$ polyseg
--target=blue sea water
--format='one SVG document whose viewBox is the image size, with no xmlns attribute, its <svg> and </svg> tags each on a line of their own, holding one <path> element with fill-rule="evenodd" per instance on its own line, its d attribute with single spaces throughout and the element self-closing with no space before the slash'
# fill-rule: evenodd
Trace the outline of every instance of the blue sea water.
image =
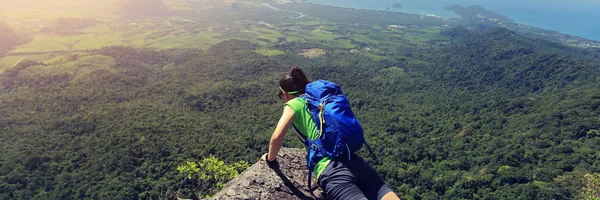
<svg viewBox="0 0 600 200">
<path fill-rule="evenodd" d="M 459 16 L 450 11 L 444 9 L 445 6 L 456 4 L 464 6 L 479 5 L 488 10 L 496 12 L 514 20 L 518 23 L 561 32 L 567 34 L 579 36 L 589 39 L 600 41 L 600 0 L 502 0 L 504 1 L 496 0 L 313 0 L 309 2 L 327 5 L 331 5 L 354 8 L 384 10 L 389 6 L 397 2 L 404 7 L 392 9 L 394 11 L 427 15 L 428 14 L 433 14 L 443 18 L 455 18 Z"/>
</svg>

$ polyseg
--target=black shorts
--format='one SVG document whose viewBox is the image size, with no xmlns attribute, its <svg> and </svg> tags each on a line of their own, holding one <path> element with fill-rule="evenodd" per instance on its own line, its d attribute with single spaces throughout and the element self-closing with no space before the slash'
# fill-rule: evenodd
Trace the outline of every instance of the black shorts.
<svg viewBox="0 0 600 200">
<path fill-rule="evenodd" d="M 380 199 L 391 190 L 378 175 L 374 169 L 360 157 L 352 153 L 352 160 L 347 160 L 342 157 L 338 160 L 332 160 L 321 174 L 318 181 L 319 186 L 322 188 L 325 194 L 321 195 L 326 199 L 338 200 L 355 199 L 370 199 L 368 200 Z"/>
</svg>

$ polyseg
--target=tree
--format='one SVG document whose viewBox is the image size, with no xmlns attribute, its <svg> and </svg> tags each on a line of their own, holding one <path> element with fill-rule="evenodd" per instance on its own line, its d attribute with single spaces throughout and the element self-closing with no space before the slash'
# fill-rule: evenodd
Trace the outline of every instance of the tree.
<svg viewBox="0 0 600 200">
<path fill-rule="evenodd" d="M 583 199 L 588 200 L 600 200 L 600 175 L 599 173 L 595 173 L 591 174 L 589 173 L 584 175 L 585 180 L 585 184 L 586 184 L 582 191 Z"/>
</svg>

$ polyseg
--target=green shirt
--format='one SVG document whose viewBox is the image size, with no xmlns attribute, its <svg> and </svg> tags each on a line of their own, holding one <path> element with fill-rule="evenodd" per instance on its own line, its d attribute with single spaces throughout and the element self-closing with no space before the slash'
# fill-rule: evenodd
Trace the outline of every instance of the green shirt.
<svg viewBox="0 0 600 200">
<path fill-rule="evenodd" d="M 315 140 L 318 136 L 318 131 L 315 123 L 311 115 L 310 111 L 308 111 L 305 100 L 301 98 L 295 98 L 288 101 L 285 105 L 290 107 L 294 112 L 294 116 L 293 123 L 296 128 L 304 135 L 310 139 Z M 314 176 L 318 179 L 320 175 L 325 169 L 328 164 L 329 164 L 330 160 L 329 158 L 325 158 L 320 161 L 316 163 L 313 171 L 314 172 Z M 308 146 L 306 149 L 308 153 Z"/>
</svg>

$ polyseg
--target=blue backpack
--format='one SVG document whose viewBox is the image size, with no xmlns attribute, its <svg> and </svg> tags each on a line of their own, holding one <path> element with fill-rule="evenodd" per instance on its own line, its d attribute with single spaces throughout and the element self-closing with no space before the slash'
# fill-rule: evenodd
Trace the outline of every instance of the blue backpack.
<svg viewBox="0 0 600 200">
<path fill-rule="evenodd" d="M 314 196 L 311 185 L 312 174 L 315 164 L 325 157 L 332 159 L 345 159 L 345 155 L 349 161 L 351 158 L 351 153 L 357 151 L 365 144 L 374 158 L 374 155 L 370 147 L 365 141 L 362 127 L 352 112 L 349 102 L 339 86 L 332 82 L 325 80 L 318 80 L 307 84 L 304 95 L 299 97 L 307 101 L 307 108 L 310 112 L 319 132 L 319 136 L 316 140 L 312 140 L 300 133 L 298 129 L 294 126 L 299 138 L 309 149 L 307 156 L 308 182 L 311 194 Z"/>
</svg>

